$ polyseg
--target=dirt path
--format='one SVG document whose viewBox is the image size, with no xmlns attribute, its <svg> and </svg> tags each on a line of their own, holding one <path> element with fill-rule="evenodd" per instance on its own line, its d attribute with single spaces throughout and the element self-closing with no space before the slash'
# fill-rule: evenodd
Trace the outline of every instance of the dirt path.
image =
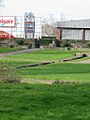
<svg viewBox="0 0 90 120">
<path fill-rule="evenodd" d="M 88 60 L 83 60 L 76 63 L 78 63 L 89 64 L 90 64 L 90 59 L 86 59 Z"/>
<path fill-rule="evenodd" d="M 77 84 L 82 84 L 82 82 L 75 81 L 61 80 L 42 80 L 30 79 L 26 79 L 28 78 L 24 79 L 20 82 L 24 83 L 28 83 L 37 84 L 35 83 L 42 84 L 46 84 L 50 85 L 55 84 L 70 84 L 68 85 Z"/>
<path fill-rule="evenodd" d="M 42 80 L 30 79 L 25 79 L 20 82 L 25 83 L 34 83 L 47 84 L 51 84 L 56 80 Z"/>
</svg>

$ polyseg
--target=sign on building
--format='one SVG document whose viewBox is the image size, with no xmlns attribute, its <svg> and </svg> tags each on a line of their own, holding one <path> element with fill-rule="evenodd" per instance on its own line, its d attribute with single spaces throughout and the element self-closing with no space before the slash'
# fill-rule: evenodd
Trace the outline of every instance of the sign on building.
<svg viewBox="0 0 90 120">
<path fill-rule="evenodd" d="M 11 16 L 10 17 L 8 16 L 0 16 L 0 27 L 15 27 L 15 22 L 16 24 L 15 20 L 15 17 Z"/>
</svg>

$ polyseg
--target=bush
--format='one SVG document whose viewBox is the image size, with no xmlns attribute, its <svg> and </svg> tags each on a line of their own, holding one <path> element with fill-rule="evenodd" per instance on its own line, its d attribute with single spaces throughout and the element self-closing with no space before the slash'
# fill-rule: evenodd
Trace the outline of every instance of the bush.
<svg viewBox="0 0 90 120">
<path fill-rule="evenodd" d="M 86 45 L 87 48 L 90 48 L 90 43 L 89 41 Z"/>
<path fill-rule="evenodd" d="M 4 62 L 2 61 L 4 60 L 0 61 L 0 82 L 11 83 L 17 83 L 21 82 L 21 77 L 16 71 L 16 69 L 8 65 L 8 64 Z"/>
<path fill-rule="evenodd" d="M 54 42 L 55 38 L 53 37 L 42 37 L 40 40 L 40 45 L 49 45 L 50 42 L 51 44 L 53 40 Z"/>
<path fill-rule="evenodd" d="M 29 44 L 28 47 L 28 49 L 31 49 L 32 48 L 32 44 Z"/>
<path fill-rule="evenodd" d="M 28 40 L 24 40 L 24 45 L 28 45 L 26 46 L 30 45 L 30 40 L 26 39 Z"/>
<path fill-rule="evenodd" d="M 56 47 L 60 47 L 60 41 L 59 40 L 55 40 L 55 45 Z"/>
<path fill-rule="evenodd" d="M 17 46 L 18 45 L 24 45 L 24 39 L 23 38 L 20 38 L 16 39 Z"/>
<path fill-rule="evenodd" d="M 61 47 L 72 47 L 71 43 L 68 41 L 62 41 L 61 43 Z"/>
<path fill-rule="evenodd" d="M 10 48 L 14 48 L 14 45 L 10 45 Z"/>
</svg>

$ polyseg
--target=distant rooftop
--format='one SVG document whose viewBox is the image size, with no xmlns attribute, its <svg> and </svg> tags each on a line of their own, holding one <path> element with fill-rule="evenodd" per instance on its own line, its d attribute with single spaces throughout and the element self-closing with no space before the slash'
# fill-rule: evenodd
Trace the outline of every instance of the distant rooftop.
<svg viewBox="0 0 90 120">
<path fill-rule="evenodd" d="M 90 28 L 90 19 L 86 19 L 84 20 L 72 20 L 60 22 L 57 23 L 57 27 L 63 27 L 66 28 L 64 27 L 68 28 L 70 27 L 71 28 Z"/>
</svg>

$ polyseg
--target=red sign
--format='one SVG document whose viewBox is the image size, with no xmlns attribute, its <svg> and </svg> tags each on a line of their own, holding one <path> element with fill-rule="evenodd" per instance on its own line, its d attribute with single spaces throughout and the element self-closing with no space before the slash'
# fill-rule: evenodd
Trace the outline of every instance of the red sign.
<svg viewBox="0 0 90 120">
<path fill-rule="evenodd" d="M 7 16 L 1 17 L 0 15 L 0 27 L 14 27 L 15 25 L 15 17 L 5 17 Z"/>
<path fill-rule="evenodd" d="M 6 32 L 2 31 L 0 31 L 0 38 L 6 39 L 9 38 L 13 38 L 15 37 Z"/>
</svg>

